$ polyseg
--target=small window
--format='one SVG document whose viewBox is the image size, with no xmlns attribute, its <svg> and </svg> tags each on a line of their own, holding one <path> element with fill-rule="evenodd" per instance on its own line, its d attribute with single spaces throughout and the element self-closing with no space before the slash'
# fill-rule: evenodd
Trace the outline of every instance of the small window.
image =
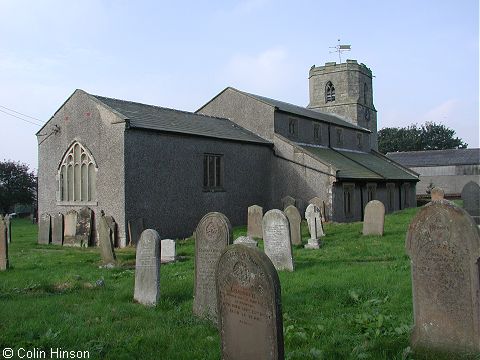
<svg viewBox="0 0 480 360">
<path fill-rule="evenodd" d="M 289 121 L 289 134 L 291 135 L 295 135 L 297 132 L 297 119 L 290 118 Z"/>
<path fill-rule="evenodd" d="M 342 129 L 337 128 L 336 130 L 337 140 L 337 145 L 341 146 L 342 144 L 343 146 L 343 133 Z"/>
<path fill-rule="evenodd" d="M 350 218 L 353 217 L 353 211 L 354 191 L 354 184 L 344 184 L 343 187 L 343 195 L 344 214 L 346 218 Z"/>
<path fill-rule="evenodd" d="M 368 87 L 366 83 L 364 83 L 364 104 L 367 104 L 368 92 Z"/>
<path fill-rule="evenodd" d="M 361 133 L 357 133 L 357 148 L 361 149 L 362 147 L 362 135 Z"/>
<path fill-rule="evenodd" d="M 314 123 L 313 126 L 313 136 L 314 140 L 320 140 L 320 124 Z"/>
<path fill-rule="evenodd" d="M 406 208 L 410 207 L 410 185 L 409 183 L 405 183 L 403 184 L 404 194 L 404 208 Z"/>
<path fill-rule="evenodd" d="M 394 211 L 395 202 L 394 201 L 395 189 L 395 185 L 392 183 L 388 183 L 386 184 L 387 190 L 387 203 L 388 209 L 390 212 Z"/>
<path fill-rule="evenodd" d="M 204 154 L 204 189 L 211 191 L 219 190 L 223 190 L 223 155 L 213 154 Z"/>
<path fill-rule="evenodd" d="M 367 202 L 369 202 L 376 199 L 376 184 L 372 183 L 371 184 L 367 184 Z"/>
<path fill-rule="evenodd" d="M 335 101 L 335 88 L 332 83 L 331 81 L 327 82 L 325 89 L 325 102 L 331 102 Z"/>
</svg>

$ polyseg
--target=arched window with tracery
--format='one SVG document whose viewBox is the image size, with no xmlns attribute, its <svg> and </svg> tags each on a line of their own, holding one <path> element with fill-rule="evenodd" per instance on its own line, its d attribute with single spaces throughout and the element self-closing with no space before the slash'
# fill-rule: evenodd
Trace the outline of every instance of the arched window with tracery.
<svg viewBox="0 0 480 360">
<path fill-rule="evenodd" d="M 97 168 L 96 163 L 90 151 L 77 141 L 69 147 L 61 161 L 58 172 L 58 178 L 59 200 L 62 202 L 89 202 L 96 201 L 96 176 Z"/>
<path fill-rule="evenodd" d="M 327 82 L 325 89 L 325 102 L 330 102 L 335 101 L 335 88 L 332 83 L 331 81 Z"/>
</svg>

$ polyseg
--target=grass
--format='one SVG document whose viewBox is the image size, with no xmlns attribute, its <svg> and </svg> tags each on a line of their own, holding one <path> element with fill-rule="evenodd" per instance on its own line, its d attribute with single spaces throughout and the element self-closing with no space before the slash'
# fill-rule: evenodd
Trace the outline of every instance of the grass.
<svg viewBox="0 0 480 360">
<path fill-rule="evenodd" d="M 218 330 L 208 322 L 195 318 L 192 314 L 194 264 L 194 243 L 191 238 L 177 242 L 177 253 L 185 260 L 161 266 L 161 299 L 156 308 L 148 308 L 133 302 L 135 252 L 132 248 L 118 250 L 119 267 L 112 269 L 99 268 L 100 254 L 97 248 L 82 249 L 36 244 L 37 227 L 22 219 L 14 219 L 12 232 L 13 240 L 9 250 L 11 269 L 0 273 L 0 347 L 50 350 L 57 347 L 70 351 L 89 351 L 91 359 L 215 359 L 221 358 Z M 409 347 L 409 337 L 413 320 L 409 258 L 405 254 L 404 243 L 407 226 L 418 209 L 409 209 L 386 216 L 385 236 L 361 236 L 361 223 L 343 224 L 326 224 L 324 246 L 319 250 L 307 250 L 300 247 L 294 247 L 295 272 L 280 272 L 286 359 L 379 359 L 436 358 L 427 354 L 412 354 Z M 246 227 L 234 228 L 234 237 L 246 234 Z M 307 225 L 301 224 L 304 243 L 308 237 Z"/>
</svg>

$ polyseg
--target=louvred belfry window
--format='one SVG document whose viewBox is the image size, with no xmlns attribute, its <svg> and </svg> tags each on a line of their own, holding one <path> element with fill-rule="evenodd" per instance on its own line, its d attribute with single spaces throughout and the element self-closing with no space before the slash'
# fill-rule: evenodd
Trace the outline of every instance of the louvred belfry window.
<svg viewBox="0 0 480 360">
<path fill-rule="evenodd" d="M 335 101 L 335 88 L 332 83 L 331 81 L 327 82 L 325 89 L 325 102 L 330 102 Z"/>
</svg>

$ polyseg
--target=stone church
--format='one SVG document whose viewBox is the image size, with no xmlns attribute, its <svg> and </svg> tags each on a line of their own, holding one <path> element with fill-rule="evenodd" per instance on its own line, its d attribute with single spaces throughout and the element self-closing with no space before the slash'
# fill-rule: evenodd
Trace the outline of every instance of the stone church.
<svg viewBox="0 0 480 360">
<path fill-rule="evenodd" d="M 377 114 L 373 103 L 372 72 L 368 67 L 351 59 L 342 64 L 331 63 L 311 68 L 309 73 L 310 103 L 306 108 L 228 87 L 194 113 L 94 95 L 77 89 L 38 132 L 39 168 L 38 172 L 39 214 L 65 213 L 69 210 L 88 206 L 97 218 L 102 210 L 113 217 L 118 225 L 119 247 L 129 243 L 128 222 L 142 218 L 146 228 L 155 228 L 163 238 L 177 238 L 191 235 L 201 217 L 207 212 L 218 211 L 224 213 L 234 225 L 246 224 L 248 206 L 258 204 L 265 210 L 282 207 L 281 198 L 292 196 L 301 211 L 312 197 L 322 198 L 326 219 L 339 222 L 361 221 L 365 204 L 372 199 L 382 200 L 388 212 L 415 206 L 415 189 L 418 175 L 377 152 Z"/>
</svg>

